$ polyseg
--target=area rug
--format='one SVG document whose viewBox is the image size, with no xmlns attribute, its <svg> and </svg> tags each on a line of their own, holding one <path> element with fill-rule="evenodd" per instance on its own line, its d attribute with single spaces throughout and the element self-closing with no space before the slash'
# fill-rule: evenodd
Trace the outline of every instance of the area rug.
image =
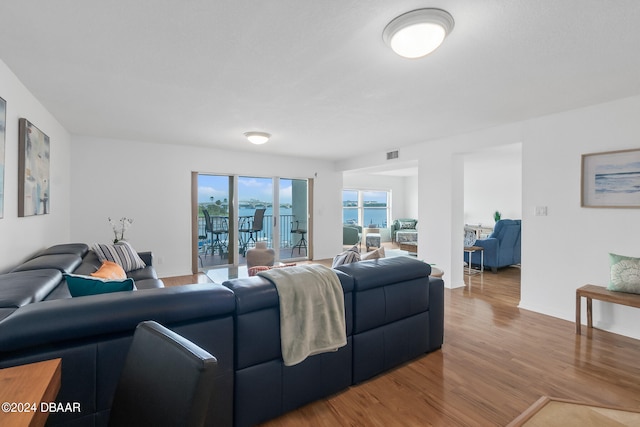
<svg viewBox="0 0 640 427">
<path fill-rule="evenodd" d="M 640 410 L 634 409 L 609 407 L 602 405 L 552 398 L 544 396 L 509 424 L 508 427 L 524 426 L 529 427 L 553 427 L 557 426 L 568 427 L 583 427 L 636 426 L 640 426 Z"/>
</svg>

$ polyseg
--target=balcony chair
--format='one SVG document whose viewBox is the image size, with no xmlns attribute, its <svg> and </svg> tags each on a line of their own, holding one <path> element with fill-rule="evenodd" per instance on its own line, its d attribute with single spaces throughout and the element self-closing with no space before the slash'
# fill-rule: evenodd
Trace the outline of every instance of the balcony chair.
<svg viewBox="0 0 640 427">
<path fill-rule="evenodd" d="M 139 323 L 135 331 L 114 396 L 109 419 L 109 426 L 204 426 L 206 420 L 214 390 L 214 383 L 217 365 L 216 358 L 190 341 L 153 321 Z"/>
<path fill-rule="evenodd" d="M 238 231 L 242 237 L 249 233 L 249 237 L 245 240 L 241 241 L 240 244 L 241 253 L 244 257 L 251 241 L 255 244 L 256 241 L 253 233 L 257 233 L 263 230 L 263 222 L 266 209 L 261 207 L 260 209 L 256 209 L 252 218 L 252 221 L 243 221 Z"/>
<path fill-rule="evenodd" d="M 301 236 L 299 241 L 292 247 L 291 255 L 293 258 L 293 253 L 296 248 L 298 249 L 298 253 L 300 256 L 301 249 L 305 249 L 305 255 L 307 255 L 307 243 L 305 237 L 307 230 L 299 227 L 299 221 L 296 220 L 295 223 L 296 225 L 294 229 L 292 222 L 291 227 L 291 233 L 296 234 Z"/>
<path fill-rule="evenodd" d="M 219 237 L 228 234 L 228 230 L 227 219 L 223 217 L 212 217 L 207 210 L 203 210 L 205 218 L 205 229 L 207 236 L 211 235 L 211 244 L 205 253 L 205 256 L 209 248 L 211 250 L 212 256 L 217 249 L 221 257 L 227 249 L 227 244 Z"/>
</svg>

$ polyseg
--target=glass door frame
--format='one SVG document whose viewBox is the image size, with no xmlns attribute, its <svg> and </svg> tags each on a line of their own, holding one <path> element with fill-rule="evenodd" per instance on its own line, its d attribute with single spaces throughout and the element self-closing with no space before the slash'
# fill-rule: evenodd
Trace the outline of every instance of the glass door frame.
<svg viewBox="0 0 640 427">
<path fill-rule="evenodd" d="M 276 260 L 313 260 L 313 178 L 292 178 L 276 176 L 268 177 L 252 176 L 233 174 L 210 173 L 193 171 L 191 175 L 192 244 L 192 274 L 198 274 L 203 270 L 199 268 L 198 237 L 199 233 L 198 226 L 199 205 L 198 200 L 198 175 L 209 175 L 224 176 L 229 178 L 229 189 L 228 200 L 230 200 L 228 218 L 228 231 L 229 263 L 214 266 L 210 268 L 227 267 L 238 267 L 240 264 L 238 220 L 239 204 L 238 182 L 240 177 L 271 179 L 273 184 L 272 201 L 272 238 L 272 246 L 276 254 Z M 291 256 L 283 257 L 280 249 L 281 235 L 283 228 L 280 222 L 280 179 L 306 181 L 307 193 L 306 201 L 307 229 L 306 233 L 307 247 L 306 256 L 295 257 Z"/>
</svg>

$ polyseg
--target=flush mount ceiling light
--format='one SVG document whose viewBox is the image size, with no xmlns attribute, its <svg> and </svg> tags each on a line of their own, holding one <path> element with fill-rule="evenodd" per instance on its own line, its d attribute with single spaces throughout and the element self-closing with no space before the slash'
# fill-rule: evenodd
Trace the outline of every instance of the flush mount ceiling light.
<svg viewBox="0 0 640 427">
<path fill-rule="evenodd" d="M 252 143 L 258 145 L 263 144 L 267 142 L 271 136 L 269 133 L 263 132 L 245 132 L 244 134 L 247 139 Z"/>
<path fill-rule="evenodd" d="M 419 58 L 427 55 L 439 47 L 446 37 L 452 30 L 454 26 L 454 21 L 452 16 L 444 10 L 432 8 L 426 8 L 411 11 L 397 17 L 386 26 L 383 32 L 383 40 L 399 55 L 406 58 Z"/>
</svg>

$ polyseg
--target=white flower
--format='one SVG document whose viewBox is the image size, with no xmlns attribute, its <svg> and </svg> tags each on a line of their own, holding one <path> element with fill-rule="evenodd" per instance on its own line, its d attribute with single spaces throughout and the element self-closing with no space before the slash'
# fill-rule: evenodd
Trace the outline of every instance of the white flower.
<svg viewBox="0 0 640 427">
<path fill-rule="evenodd" d="M 115 222 L 109 216 L 108 220 L 112 227 L 114 234 L 114 244 L 121 240 L 124 240 L 124 234 L 127 229 L 132 225 L 133 219 L 125 217 L 122 217 L 119 221 Z"/>
</svg>

